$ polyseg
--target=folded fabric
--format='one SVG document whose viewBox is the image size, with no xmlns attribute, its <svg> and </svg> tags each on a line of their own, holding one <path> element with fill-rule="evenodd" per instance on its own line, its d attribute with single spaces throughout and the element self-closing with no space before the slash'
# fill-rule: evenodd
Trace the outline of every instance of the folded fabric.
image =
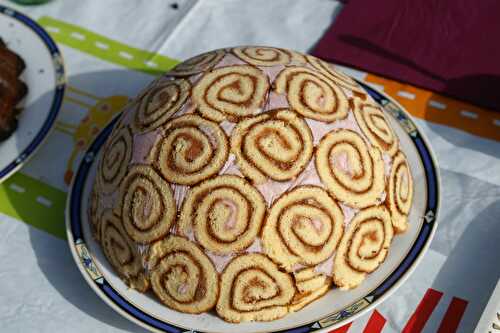
<svg viewBox="0 0 500 333">
<path fill-rule="evenodd" d="M 421 1 L 407 0 L 350 0 L 345 6 L 332 25 L 313 50 L 313 54 L 328 61 L 348 65 L 470 102 L 476 105 L 500 111 L 500 44 L 498 40 L 500 33 L 500 0 L 425 0 Z"/>
</svg>

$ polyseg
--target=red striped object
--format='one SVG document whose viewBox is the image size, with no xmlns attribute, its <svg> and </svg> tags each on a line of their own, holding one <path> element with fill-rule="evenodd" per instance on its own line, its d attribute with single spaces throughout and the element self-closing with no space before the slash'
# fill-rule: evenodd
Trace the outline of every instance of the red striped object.
<svg viewBox="0 0 500 333">
<path fill-rule="evenodd" d="M 448 307 L 444 317 L 438 329 L 438 333 L 447 333 L 456 332 L 458 326 L 467 306 L 468 302 L 465 300 L 455 297 L 453 297 L 452 301 Z"/>
<path fill-rule="evenodd" d="M 443 295 L 444 294 L 433 289 L 428 289 L 412 316 L 410 318 L 403 330 L 402 333 L 416 333 L 421 332 L 426 323 Z"/>
<path fill-rule="evenodd" d="M 375 309 L 370 317 L 368 322 L 363 331 L 363 333 L 380 333 L 382 330 L 386 322 L 386 319 L 376 310 Z"/>
<path fill-rule="evenodd" d="M 333 330 L 328 333 L 346 333 L 349 329 L 352 323 L 349 323 L 339 328 Z"/>
</svg>

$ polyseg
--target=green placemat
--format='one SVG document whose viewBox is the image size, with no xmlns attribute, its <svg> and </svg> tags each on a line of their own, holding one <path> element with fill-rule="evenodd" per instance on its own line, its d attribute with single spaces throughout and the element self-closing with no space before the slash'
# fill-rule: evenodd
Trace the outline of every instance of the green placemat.
<svg viewBox="0 0 500 333">
<path fill-rule="evenodd" d="M 38 228 L 60 238 L 65 238 L 64 213 L 67 193 L 24 172 L 18 172 L 0 185 L 0 212 Z M 99 59 L 133 70 L 142 72 L 156 76 L 164 73 L 176 65 L 178 61 L 165 56 L 129 46 L 78 26 L 61 21 L 50 17 L 44 16 L 37 21 L 47 30 L 57 43 L 85 53 Z"/>
</svg>

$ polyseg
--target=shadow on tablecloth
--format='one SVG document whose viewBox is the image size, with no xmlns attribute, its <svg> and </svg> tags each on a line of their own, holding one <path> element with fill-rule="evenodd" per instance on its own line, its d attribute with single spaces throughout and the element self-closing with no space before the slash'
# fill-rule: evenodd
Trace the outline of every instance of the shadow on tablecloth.
<svg viewBox="0 0 500 333">
<path fill-rule="evenodd" d="M 37 258 L 38 265 L 46 278 L 64 299 L 68 301 L 68 306 L 73 306 L 105 324 L 127 332 L 147 333 L 148 331 L 126 319 L 116 312 L 96 295 L 94 291 L 90 288 L 83 278 L 73 259 L 68 246 L 65 242 L 60 242 L 51 237 L 40 237 L 40 233 L 30 227 L 30 240 L 35 254 Z M 77 325 L 80 323 L 73 323 L 70 325 Z M 106 329 L 102 327 L 103 332 Z"/>
<path fill-rule="evenodd" d="M 50 160 L 51 165 L 44 164 L 43 169 L 51 183 L 57 182 L 57 187 L 65 187 L 64 176 L 70 168 L 76 172 L 80 160 L 86 147 L 77 148 L 79 140 L 83 140 L 86 146 L 98 132 L 94 128 L 102 128 L 117 110 L 114 104 L 121 96 L 120 103 L 129 96 L 133 96 L 155 77 L 146 74 L 120 69 L 75 75 L 69 78 L 67 95 L 75 99 L 80 99 L 92 107 L 92 111 L 76 106 L 66 100 L 58 120 L 59 125 L 66 123 L 74 123 L 74 119 L 83 119 L 76 129 L 68 126 L 62 128 L 66 130 L 71 129 L 69 133 L 55 129 L 51 134 L 44 147 L 39 153 L 45 156 L 39 156 L 29 168 L 33 170 Z M 121 316 L 97 296 L 84 280 L 73 259 L 67 243 L 58 241 L 51 237 L 41 237 L 39 232 L 30 228 L 30 241 L 39 266 L 46 278 L 68 303 L 103 323 L 125 332 L 147 332 L 146 330 Z M 18 203 L 20 207 L 14 207 L 22 219 L 33 218 L 20 203 L 12 200 L 14 206 Z M 65 230 L 63 212 L 60 213 L 61 219 L 46 221 L 42 223 L 53 223 L 61 231 Z M 76 118 L 70 119 L 67 111 L 76 112 Z M 95 100 L 84 95 L 87 91 L 93 93 L 88 96 L 96 96 Z M 89 123 L 88 129 L 84 129 L 85 117 Z M 71 163 L 67 163 L 72 159 L 71 155 L 77 156 Z M 103 326 L 99 331 L 108 331 Z M 44 219 L 42 215 L 37 219 Z"/>
<path fill-rule="evenodd" d="M 433 289 L 445 292 L 448 297 L 456 297 L 464 299 L 469 302 L 461 323 L 472 328 L 476 326 L 482 312 L 500 277 L 500 265 L 498 265 L 498 255 L 500 247 L 500 187 L 463 174 L 441 169 L 442 183 L 442 191 L 441 214 L 437 231 L 430 248 L 448 257 L 431 285 Z"/>
</svg>

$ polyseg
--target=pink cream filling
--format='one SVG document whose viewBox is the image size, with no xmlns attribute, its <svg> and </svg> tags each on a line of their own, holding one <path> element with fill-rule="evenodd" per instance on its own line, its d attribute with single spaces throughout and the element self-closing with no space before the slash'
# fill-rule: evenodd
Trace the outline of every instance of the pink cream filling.
<svg viewBox="0 0 500 333">
<path fill-rule="evenodd" d="M 234 255 L 219 255 L 207 250 L 205 252 L 206 254 L 211 260 L 217 272 L 221 273 L 230 261 L 233 259 Z"/>
<path fill-rule="evenodd" d="M 406 172 L 404 173 L 403 174 L 401 180 L 401 187 L 402 189 L 399 195 L 402 197 L 400 198 L 407 199 L 408 197 L 408 185 L 409 187 L 408 176 Z"/>
<path fill-rule="evenodd" d="M 237 221 L 237 216 L 238 208 L 233 201 L 227 200 L 222 200 L 222 204 L 228 207 L 231 211 L 229 218 L 225 221 L 224 226 L 225 229 L 228 230 L 234 229 L 236 225 Z"/>
<path fill-rule="evenodd" d="M 184 284 L 179 285 L 178 290 L 177 290 L 179 294 L 184 294 L 188 291 L 188 287 L 186 283 L 182 283 Z"/>
<path fill-rule="evenodd" d="M 270 91 L 268 98 L 268 101 L 265 107 L 265 111 L 282 108 L 289 108 L 288 100 L 287 99 L 285 95 L 281 95 L 274 92 L 274 91 Z"/>
<path fill-rule="evenodd" d="M 176 203 L 176 207 L 179 212 L 181 209 L 183 200 L 187 194 L 189 190 L 189 187 L 185 185 L 170 185 L 173 190 L 174 195 L 174 199 Z"/>
<path fill-rule="evenodd" d="M 260 238 L 257 237 L 250 247 L 249 246 L 246 250 L 247 253 L 255 253 L 262 252 L 262 247 L 261 243 Z"/>
<path fill-rule="evenodd" d="M 403 188 L 408 186 L 408 177 L 406 172 L 402 174 L 401 183 L 401 184 Z"/>
<path fill-rule="evenodd" d="M 153 204 L 149 197 L 148 199 L 144 200 L 145 202 L 143 206 L 143 216 L 141 216 L 145 219 L 148 219 L 150 216 L 153 209 Z"/>
<path fill-rule="evenodd" d="M 300 185 L 313 185 L 318 186 L 324 188 L 318 175 L 314 163 L 314 159 L 313 157 L 305 169 L 305 170 L 294 179 L 287 181 L 283 182 L 275 181 L 270 179 L 266 182 L 262 184 L 256 186 L 261 193 L 264 197 L 268 205 L 271 206 L 272 202 L 282 194 L 287 191 L 291 190 L 296 187 Z"/>
<path fill-rule="evenodd" d="M 222 128 L 226 134 L 226 135 L 230 136 L 233 129 L 236 125 L 235 123 L 232 123 L 228 121 L 224 121 L 219 124 Z"/>
<path fill-rule="evenodd" d="M 248 64 L 237 57 L 230 53 L 228 53 L 221 59 L 218 64 L 213 67 L 215 68 L 219 68 L 234 65 L 248 65 Z"/>
<path fill-rule="evenodd" d="M 344 204 L 340 203 L 339 204 L 344 216 L 344 226 L 347 227 L 348 227 L 351 221 L 354 217 L 359 211 L 359 209 L 353 208 Z"/>
<path fill-rule="evenodd" d="M 132 156 L 132 163 L 137 164 L 142 164 L 146 163 L 146 161 L 150 152 L 150 148 L 154 145 L 157 139 L 160 135 L 160 130 L 154 130 L 156 131 L 147 132 L 143 134 L 136 134 L 134 137 L 134 144 Z"/>
<path fill-rule="evenodd" d="M 178 117 L 185 114 L 192 114 L 196 112 L 196 106 L 192 101 L 191 99 L 188 99 L 184 105 L 171 117 L 173 118 Z"/>
<path fill-rule="evenodd" d="M 351 175 L 351 169 L 349 165 L 349 162 L 347 153 L 342 151 L 332 156 L 331 157 L 331 162 L 335 168 L 342 170 L 345 173 Z"/>
<path fill-rule="evenodd" d="M 384 163 L 384 173 L 386 177 L 389 177 L 390 175 L 392 165 L 392 161 L 391 157 L 387 153 L 383 153 L 382 156 Z"/>
<path fill-rule="evenodd" d="M 243 176 L 237 165 L 235 161 L 236 158 L 234 154 L 229 154 L 228 160 L 227 160 L 225 164 L 219 172 L 219 176 L 224 174 L 228 175 L 232 175 Z"/>
<path fill-rule="evenodd" d="M 277 65 L 273 66 L 258 66 L 258 68 L 264 72 L 268 77 L 270 82 L 273 82 L 278 75 L 285 67 L 284 65 Z"/>
<path fill-rule="evenodd" d="M 323 96 L 319 96 L 317 99 L 317 104 L 320 106 L 318 107 L 324 108 L 325 104 L 325 100 Z"/>
<path fill-rule="evenodd" d="M 204 74 L 199 73 L 201 74 L 196 74 L 189 77 L 189 82 L 190 80 L 191 84 L 195 84 L 202 76 Z"/>
<path fill-rule="evenodd" d="M 311 219 L 310 222 L 316 231 L 318 235 L 319 234 L 320 234 L 323 228 L 323 222 L 319 220 L 315 219 Z"/>
<path fill-rule="evenodd" d="M 298 263 L 295 263 L 293 266 L 292 264 L 291 270 L 294 272 L 300 271 L 302 269 L 308 267 Z"/>
<path fill-rule="evenodd" d="M 306 122 L 310 128 L 313 135 L 314 145 L 318 144 L 325 135 L 333 130 L 338 129 L 348 129 L 353 131 L 359 134 L 364 137 L 355 119 L 353 112 L 349 112 L 347 117 L 344 119 L 335 121 L 331 123 L 326 123 L 319 121 L 307 118 L 305 118 Z"/>
<path fill-rule="evenodd" d="M 233 259 L 235 255 L 221 255 L 214 253 L 210 251 L 205 251 L 207 255 L 211 260 L 215 267 L 218 272 L 222 272 L 229 262 Z M 262 252 L 262 246 L 259 238 L 257 237 L 250 247 L 249 247 L 243 252 L 246 253 L 258 253 Z"/>
<path fill-rule="evenodd" d="M 229 262 L 233 259 L 235 255 L 223 255 L 217 254 L 211 251 L 205 250 L 206 255 L 210 258 L 217 272 L 222 272 Z M 257 237 L 254 241 L 243 253 L 258 253 L 262 252 L 262 247 L 260 239 Z M 187 238 L 195 243 L 195 235 L 191 229 L 186 235 Z M 174 232 L 174 229 L 172 227 L 171 232 Z"/>
<path fill-rule="evenodd" d="M 333 266 L 333 256 L 335 255 L 333 255 L 323 262 L 319 264 L 314 267 L 314 271 L 317 273 L 322 273 L 328 276 L 332 276 Z"/>
<path fill-rule="evenodd" d="M 328 276 L 332 276 L 333 264 L 333 258 L 335 255 L 335 253 L 325 261 L 321 263 L 314 267 L 314 271 L 318 273 L 322 273 Z M 354 217 L 359 211 L 359 209 L 356 209 L 340 203 L 339 204 L 344 216 L 344 227 L 347 228 Z"/>
</svg>

